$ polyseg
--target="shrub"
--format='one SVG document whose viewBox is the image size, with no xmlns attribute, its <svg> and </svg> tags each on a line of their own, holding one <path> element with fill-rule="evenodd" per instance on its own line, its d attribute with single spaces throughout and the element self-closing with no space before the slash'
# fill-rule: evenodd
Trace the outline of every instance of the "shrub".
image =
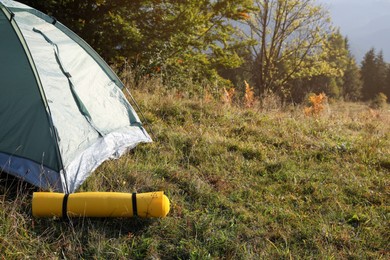
<svg viewBox="0 0 390 260">
<path fill-rule="evenodd" d="M 309 99 L 308 97 L 309 104 L 310 105 L 304 108 L 304 112 L 306 116 L 317 116 L 324 110 L 327 103 L 328 102 L 327 97 L 325 94 L 326 93 L 320 93 L 319 95 L 313 94 L 309 94 Z"/>
<path fill-rule="evenodd" d="M 380 92 L 372 99 L 370 106 L 375 109 L 380 109 L 385 107 L 387 102 L 387 97 L 384 93 Z"/>
</svg>

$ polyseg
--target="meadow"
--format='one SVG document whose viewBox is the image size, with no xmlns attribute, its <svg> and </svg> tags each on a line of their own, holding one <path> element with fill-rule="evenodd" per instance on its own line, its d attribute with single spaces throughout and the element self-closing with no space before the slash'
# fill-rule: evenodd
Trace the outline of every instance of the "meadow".
<svg viewBox="0 0 390 260">
<path fill-rule="evenodd" d="M 268 97 L 253 105 L 246 107 L 236 102 L 230 104 L 210 94 L 195 95 L 153 86 L 148 88 L 131 89 L 153 131 L 153 143 L 140 145 L 122 158 L 104 163 L 81 187 L 80 191 L 145 192 L 163 190 L 171 201 L 171 211 L 164 219 L 100 219 L 84 218 L 67 221 L 56 218 L 38 219 L 31 216 L 31 199 L 33 188 L 6 175 L 1 174 L 0 193 L 0 258 L 7 259 L 241 259 L 388 259 L 390 255 L 390 177 L 390 106 L 377 110 L 361 103 L 332 102 L 318 113 L 311 115 L 305 112 L 304 105 L 281 106 L 275 98 Z"/>
</svg>

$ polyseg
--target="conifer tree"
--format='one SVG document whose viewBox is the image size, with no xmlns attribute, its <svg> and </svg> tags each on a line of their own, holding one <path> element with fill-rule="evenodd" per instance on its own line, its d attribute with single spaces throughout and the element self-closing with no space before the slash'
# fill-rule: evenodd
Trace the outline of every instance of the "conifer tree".
<svg viewBox="0 0 390 260">
<path fill-rule="evenodd" d="M 360 78 L 360 70 L 354 58 L 350 57 L 348 61 L 347 67 L 343 77 L 344 84 L 343 85 L 343 96 L 345 100 L 350 101 L 357 101 L 361 98 L 362 82 Z"/>
<path fill-rule="evenodd" d="M 376 64 L 376 58 L 375 49 L 371 48 L 365 55 L 362 62 L 361 71 L 361 78 L 363 83 L 362 88 L 362 94 L 363 100 L 369 100 L 373 98 L 378 93 L 378 89 L 376 77 L 377 77 Z"/>
<path fill-rule="evenodd" d="M 349 46 L 349 43 L 347 38 L 345 38 L 345 46 L 348 52 L 348 59 L 346 68 L 344 73 L 343 80 L 343 98 L 348 101 L 358 101 L 361 97 L 362 82 L 360 78 L 360 70 L 357 64 L 355 59 L 351 53 Z"/>
<path fill-rule="evenodd" d="M 384 93 L 386 88 L 386 84 L 387 70 L 387 65 L 385 61 L 384 60 L 383 51 L 381 50 L 376 56 L 375 60 L 376 72 L 376 85 L 377 87 L 376 92 L 379 93 Z"/>
<path fill-rule="evenodd" d="M 386 78 L 385 87 L 383 93 L 389 98 L 387 99 L 390 104 L 390 64 L 387 64 L 387 69 Z"/>
<path fill-rule="evenodd" d="M 388 66 L 384 60 L 383 56 L 383 52 L 381 51 L 377 54 L 375 54 L 375 49 L 373 48 L 366 53 L 362 62 L 361 74 L 363 83 L 362 92 L 364 100 L 372 100 L 377 94 L 382 93 L 387 93 L 387 82 Z"/>
</svg>

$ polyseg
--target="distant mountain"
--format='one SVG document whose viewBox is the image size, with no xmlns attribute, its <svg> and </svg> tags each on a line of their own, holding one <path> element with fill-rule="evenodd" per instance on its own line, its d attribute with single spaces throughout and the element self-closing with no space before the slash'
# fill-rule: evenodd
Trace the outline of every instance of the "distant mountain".
<svg viewBox="0 0 390 260">
<path fill-rule="evenodd" d="M 342 34 L 348 37 L 351 46 L 351 50 L 359 63 L 367 51 L 373 47 L 378 51 L 383 50 L 385 61 L 390 63 L 390 0 L 319 0 L 325 7 L 329 9 L 334 25 L 340 28 Z"/>
</svg>

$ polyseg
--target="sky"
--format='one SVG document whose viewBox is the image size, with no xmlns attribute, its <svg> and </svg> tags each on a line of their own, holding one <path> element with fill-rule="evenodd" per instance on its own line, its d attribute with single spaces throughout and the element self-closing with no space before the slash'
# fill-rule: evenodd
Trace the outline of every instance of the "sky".
<svg viewBox="0 0 390 260">
<path fill-rule="evenodd" d="M 324 5 L 329 11 L 334 25 L 340 28 L 342 34 L 348 37 L 351 47 L 352 52 L 359 63 L 361 61 L 364 55 L 370 48 L 374 47 L 378 53 L 381 49 L 384 55 L 385 61 L 390 63 L 390 0 L 318 0 L 318 2 Z"/>
</svg>

